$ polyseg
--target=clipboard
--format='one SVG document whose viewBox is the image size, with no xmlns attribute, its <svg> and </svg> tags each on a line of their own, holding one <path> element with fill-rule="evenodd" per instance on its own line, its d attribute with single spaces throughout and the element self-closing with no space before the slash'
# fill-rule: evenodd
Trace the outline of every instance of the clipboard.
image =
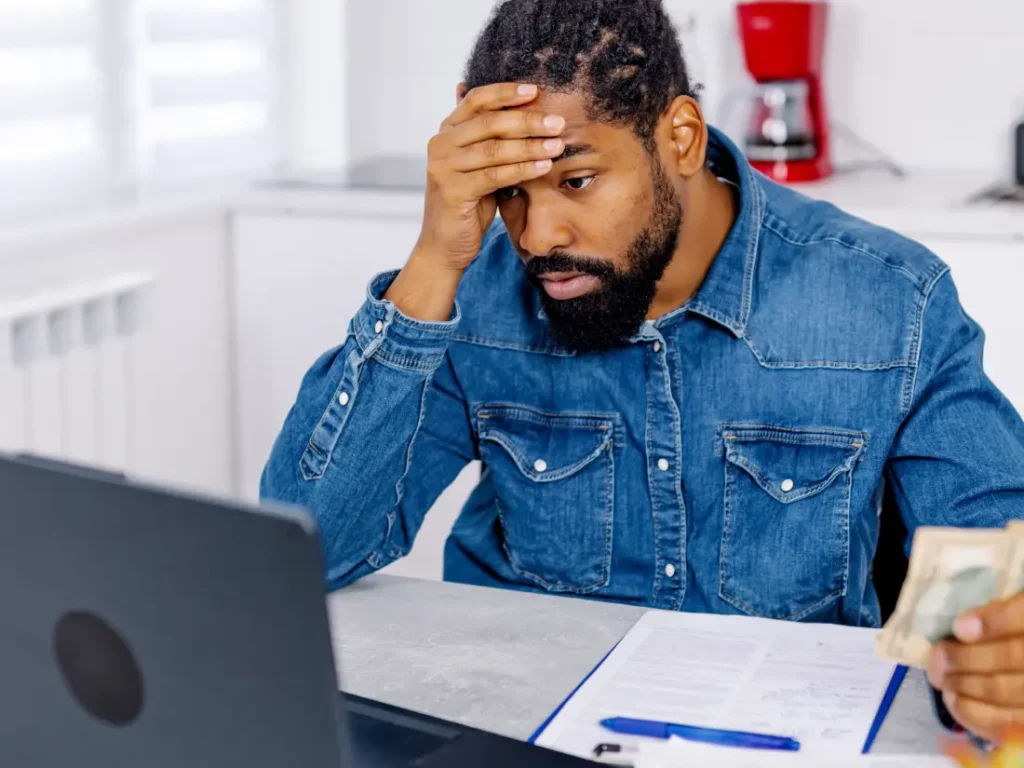
<svg viewBox="0 0 1024 768">
<path fill-rule="evenodd" d="M 828 625 L 801 625 L 747 617 L 721 616 L 694 614 L 672 614 L 666 617 L 667 612 L 652 611 L 637 623 L 624 638 L 617 642 L 531 734 L 528 742 L 536 744 L 567 708 L 605 667 L 616 652 L 621 649 L 624 654 L 631 654 L 630 642 L 635 646 L 637 639 L 631 637 L 651 614 L 661 614 L 654 619 L 663 623 L 679 623 L 677 631 L 688 632 L 687 623 L 699 622 L 725 628 L 735 627 L 742 630 L 738 633 L 741 638 L 762 626 L 762 622 L 769 622 L 777 630 L 803 632 L 812 637 L 819 633 L 827 638 L 831 633 L 849 631 L 861 633 L 861 637 L 855 637 L 854 650 L 858 650 L 861 646 L 868 647 L 868 630 Z M 846 739 L 848 754 L 868 754 L 889 713 L 908 670 L 902 665 L 886 665 L 875 658 L 870 652 L 865 652 L 865 664 L 884 664 L 882 668 L 876 667 L 873 673 L 868 669 L 867 674 L 873 674 L 876 682 L 872 683 L 880 699 L 870 695 L 863 699 L 857 722 L 866 723 L 870 717 L 870 725 L 864 725 L 866 732 L 862 742 L 856 741 L 851 746 Z M 601 743 L 614 742 L 614 738 L 594 738 L 588 749 L 592 749 Z M 684 722 L 693 722 L 681 715 L 664 720 Z M 563 750 L 583 756 L 578 743 L 573 749 Z M 548 742 L 543 746 L 552 747 L 551 739 L 557 737 L 558 731 L 557 727 L 555 734 L 549 735 Z M 613 670 L 599 675 L 604 679 L 616 672 Z M 784 733 L 777 729 L 766 729 L 761 732 Z M 568 713 L 563 720 L 573 719 L 577 714 Z M 780 626 L 784 624 L 802 629 L 792 630 Z M 633 716 L 629 710 L 618 714 Z M 871 630 L 870 640 L 872 644 L 875 630 Z M 850 735 L 856 739 L 855 726 Z M 617 659 L 611 666 L 621 663 L 621 659 Z M 887 675 L 879 680 L 879 672 Z M 604 683 L 600 680 L 594 684 L 599 686 Z M 877 701 L 877 707 L 870 702 Z"/>
</svg>

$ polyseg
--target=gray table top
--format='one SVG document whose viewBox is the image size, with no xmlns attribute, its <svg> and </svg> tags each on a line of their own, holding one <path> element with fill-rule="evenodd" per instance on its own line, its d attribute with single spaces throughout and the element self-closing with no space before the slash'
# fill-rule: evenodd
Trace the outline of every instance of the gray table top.
<svg viewBox="0 0 1024 768">
<path fill-rule="evenodd" d="M 355 694 L 525 741 L 642 615 L 644 609 L 600 602 L 377 575 L 328 596 L 328 606 L 342 689 Z M 905 680 L 873 748 L 874 753 L 938 753 L 941 728 L 933 716 L 923 675 L 913 669 Z"/>
</svg>

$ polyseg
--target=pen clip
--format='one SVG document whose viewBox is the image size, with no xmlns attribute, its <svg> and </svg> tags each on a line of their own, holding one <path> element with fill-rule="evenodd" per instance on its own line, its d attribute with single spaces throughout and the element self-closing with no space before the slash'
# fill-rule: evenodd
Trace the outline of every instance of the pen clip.
<svg viewBox="0 0 1024 768">
<path fill-rule="evenodd" d="M 638 750 L 618 744 L 610 743 L 601 743 L 596 745 L 592 752 L 592 760 L 598 763 L 610 765 L 623 766 L 626 768 L 634 768 L 635 764 L 634 756 L 638 754 Z"/>
</svg>

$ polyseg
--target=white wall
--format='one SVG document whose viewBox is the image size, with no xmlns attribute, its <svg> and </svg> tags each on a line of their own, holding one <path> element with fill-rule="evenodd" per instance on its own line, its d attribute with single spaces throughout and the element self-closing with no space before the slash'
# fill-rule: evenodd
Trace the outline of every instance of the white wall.
<svg viewBox="0 0 1024 768">
<path fill-rule="evenodd" d="M 834 0 L 827 50 L 827 84 L 832 116 L 909 167 L 981 168 L 1009 172 L 1011 124 L 1024 117 L 1024 3 L 996 0 Z M 490 0 L 443 0 L 444 13 L 438 12 L 438 3 L 415 0 L 348 0 L 347 46 L 350 147 L 354 159 L 380 153 L 423 153 L 426 142 L 453 104 L 453 92 L 473 42 L 493 6 Z M 682 29 L 692 14 L 696 22 L 694 33 L 685 35 L 693 70 L 706 84 L 706 104 L 712 121 L 717 123 L 725 94 L 746 81 L 734 26 L 734 4 L 728 0 L 664 0 Z M 841 142 L 836 147 L 838 160 L 860 157 Z"/>
<path fill-rule="evenodd" d="M 348 0 L 347 42 L 348 103 L 351 157 L 358 159 L 378 154 L 400 153 L 423 155 L 428 141 L 444 118 L 455 107 L 455 91 L 472 45 L 490 13 L 493 0 Z M 443 2 L 444 12 L 437 10 Z"/>
<path fill-rule="evenodd" d="M 282 104 L 284 113 L 285 165 L 290 169 L 301 171 L 333 170 L 343 166 L 348 160 L 348 143 L 347 80 L 345 74 L 346 0 L 286 0 L 287 6 L 281 16 L 283 31 L 283 52 L 285 63 L 282 93 Z"/>
</svg>

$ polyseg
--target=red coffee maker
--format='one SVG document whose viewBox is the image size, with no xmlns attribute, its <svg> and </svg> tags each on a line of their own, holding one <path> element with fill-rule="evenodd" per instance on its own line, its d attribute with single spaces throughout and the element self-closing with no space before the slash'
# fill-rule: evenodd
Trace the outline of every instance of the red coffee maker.
<svg viewBox="0 0 1024 768">
<path fill-rule="evenodd" d="M 754 167 L 779 182 L 807 182 L 831 175 L 829 132 L 822 82 L 822 71 L 827 11 L 827 2 L 769 1 L 754 1 L 738 3 L 738 17 L 747 69 L 756 82 L 752 97 L 751 112 L 743 150 Z"/>
</svg>

